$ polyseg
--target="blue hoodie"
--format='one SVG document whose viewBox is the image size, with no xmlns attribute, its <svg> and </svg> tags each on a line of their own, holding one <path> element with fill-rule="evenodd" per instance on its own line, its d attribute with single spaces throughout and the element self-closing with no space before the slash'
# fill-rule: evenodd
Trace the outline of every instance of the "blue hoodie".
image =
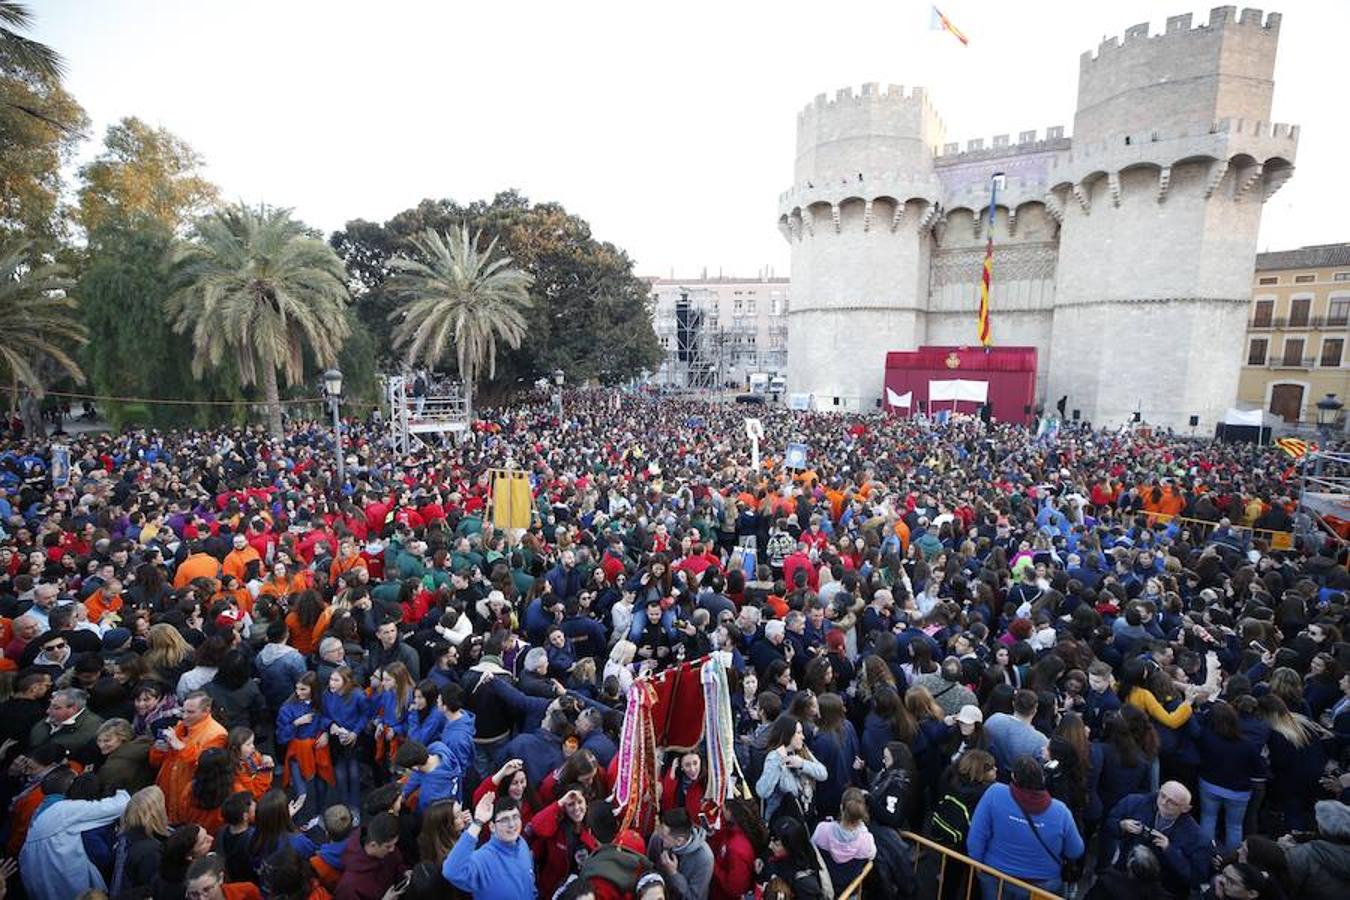
<svg viewBox="0 0 1350 900">
<path fill-rule="evenodd" d="M 475 754 L 476 717 L 474 713 L 468 710 L 462 710 L 458 719 L 445 718 L 445 723 L 439 737 L 439 741 L 455 761 L 463 774 L 472 770 Z"/>
<path fill-rule="evenodd" d="M 424 713 L 415 709 L 411 710 L 408 715 L 408 737 L 423 744 L 427 745 L 439 739 L 447 723 L 444 715 L 439 708 L 431 708 Z"/>
<path fill-rule="evenodd" d="M 327 730 L 330 722 L 320 709 L 310 703 L 292 699 L 284 704 L 278 714 L 276 726 L 276 739 L 279 743 L 284 744 L 296 739 L 307 739 L 316 738 Z M 315 718 L 310 723 L 298 726 L 294 724 L 295 719 L 314 712 Z"/>
<path fill-rule="evenodd" d="M 471 894 L 477 900 L 521 900 L 537 897 L 533 857 L 523 836 L 509 845 L 493 837 L 479 849 L 479 834 L 467 829 L 459 838 L 443 863 L 441 874 L 451 884 Z"/>
<path fill-rule="evenodd" d="M 369 722 L 370 714 L 367 704 L 367 698 L 361 691 L 354 689 L 345 697 L 326 689 L 322 695 L 322 712 L 329 721 L 358 734 L 364 731 Z"/>
<path fill-rule="evenodd" d="M 460 765 L 453 753 L 445 744 L 438 741 L 427 746 L 427 753 L 438 758 L 438 763 L 435 769 L 429 772 L 418 769 L 411 772 L 404 785 L 402 792 L 405 797 L 409 795 L 415 790 L 419 791 L 418 809 L 424 810 L 436 801 L 449 798 L 461 799 L 463 775 L 465 771 Z"/>
</svg>

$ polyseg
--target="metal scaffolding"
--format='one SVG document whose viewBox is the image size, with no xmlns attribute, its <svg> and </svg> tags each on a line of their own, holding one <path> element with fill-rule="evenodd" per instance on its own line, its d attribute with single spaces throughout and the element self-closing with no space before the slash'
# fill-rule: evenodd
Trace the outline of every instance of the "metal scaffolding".
<svg viewBox="0 0 1350 900">
<path fill-rule="evenodd" d="M 399 453 L 409 453 L 426 445 L 421 436 L 431 434 L 450 437 L 458 443 L 468 435 L 470 424 L 466 399 L 459 383 L 444 385 L 433 383 L 429 385 L 427 397 L 416 398 L 411 395 L 415 376 L 409 375 L 389 376 L 386 387 L 386 396 L 389 407 L 390 437 L 393 448 Z"/>
</svg>

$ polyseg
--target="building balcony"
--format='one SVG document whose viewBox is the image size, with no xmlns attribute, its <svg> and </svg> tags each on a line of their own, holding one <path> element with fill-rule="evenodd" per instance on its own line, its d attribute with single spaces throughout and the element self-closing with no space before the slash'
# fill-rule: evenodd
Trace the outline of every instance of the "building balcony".
<svg viewBox="0 0 1350 900">
<path fill-rule="evenodd" d="M 1317 358 L 1312 358 L 1290 359 L 1284 358 L 1268 360 L 1264 365 L 1266 369 L 1311 369 L 1317 366 Z M 1256 363 L 1248 363 L 1252 365 L 1260 366 L 1262 364 Z"/>
<path fill-rule="evenodd" d="M 1345 328 L 1350 322 L 1350 318 L 1343 316 L 1311 316 L 1296 320 L 1290 317 L 1253 318 L 1249 322 L 1248 329 L 1252 331 L 1283 330 L 1304 330 L 1328 328 Z"/>
</svg>

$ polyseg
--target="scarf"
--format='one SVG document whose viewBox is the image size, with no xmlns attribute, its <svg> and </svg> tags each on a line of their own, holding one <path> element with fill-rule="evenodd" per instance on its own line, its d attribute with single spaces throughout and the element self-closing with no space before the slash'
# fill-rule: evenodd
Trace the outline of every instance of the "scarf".
<svg viewBox="0 0 1350 900">
<path fill-rule="evenodd" d="M 1038 814 L 1043 812 L 1051 806 L 1051 797 L 1048 791 L 1023 788 L 1016 785 L 1010 785 L 1010 791 L 1014 802 L 1025 812 L 1031 814 Z"/>
</svg>

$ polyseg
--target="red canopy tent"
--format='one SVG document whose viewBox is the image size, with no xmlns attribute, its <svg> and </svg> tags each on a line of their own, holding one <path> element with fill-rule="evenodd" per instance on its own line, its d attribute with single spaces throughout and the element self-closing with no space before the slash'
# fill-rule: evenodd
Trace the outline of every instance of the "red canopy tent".
<svg viewBox="0 0 1350 900">
<path fill-rule="evenodd" d="M 925 346 L 913 351 L 895 351 L 887 354 L 885 380 L 886 391 L 883 401 L 885 408 L 899 412 L 939 412 L 945 409 L 970 414 L 977 413 L 982 403 L 972 400 L 946 398 L 930 402 L 930 382 L 970 382 L 987 384 L 987 401 L 990 405 L 992 418 L 999 421 L 1030 424 L 1032 417 L 1027 408 L 1034 409 L 1037 354 L 1036 347 L 995 347 L 987 351 L 979 347 Z M 907 394 L 911 396 L 908 410 L 895 402 Z"/>
</svg>

